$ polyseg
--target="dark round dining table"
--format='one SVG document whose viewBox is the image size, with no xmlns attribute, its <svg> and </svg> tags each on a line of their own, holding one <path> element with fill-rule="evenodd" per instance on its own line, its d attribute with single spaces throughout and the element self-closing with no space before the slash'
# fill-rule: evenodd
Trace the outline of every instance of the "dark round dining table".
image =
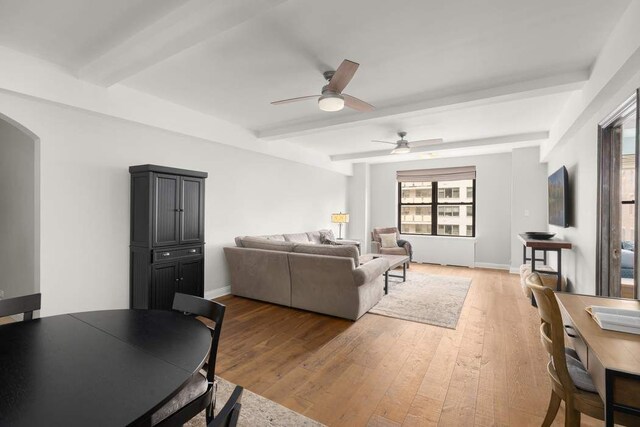
<svg viewBox="0 0 640 427">
<path fill-rule="evenodd" d="M 149 310 L 108 310 L 54 316 L 0 326 L 0 426 L 106 426 L 149 425 L 150 416 L 179 391 L 204 364 L 210 347 L 211 337 L 209 329 L 194 317 L 171 311 Z"/>
</svg>

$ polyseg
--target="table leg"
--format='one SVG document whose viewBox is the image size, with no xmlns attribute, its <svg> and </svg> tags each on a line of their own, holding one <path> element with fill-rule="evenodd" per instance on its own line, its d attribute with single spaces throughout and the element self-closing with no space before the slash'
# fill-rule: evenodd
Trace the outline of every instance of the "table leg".
<svg viewBox="0 0 640 427">
<path fill-rule="evenodd" d="M 406 282 L 406 277 L 407 263 L 403 263 L 403 282 Z"/>
<path fill-rule="evenodd" d="M 535 265 L 536 257 L 536 250 L 533 248 L 531 248 L 531 254 L 532 252 L 531 261 L 531 271 L 534 272 L 536 271 Z"/>
<path fill-rule="evenodd" d="M 526 264 L 527 262 L 527 249 L 526 245 L 523 245 L 523 264 Z"/>
<path fill-rule="evenodd" d="M 389 271 L 387 270 L 384 275 L 385 279 L 385 285 L 384 289 L 385 291 L 385 295 L 388 294 L 388 283 Z"/>
<path fill-rule="evenodd" d="M 557 265 L 558 263 L 557 270 L 558 275 L 557 284 L 557 291 L 561 291 L 562 278 L 561 271 L 562 260 L 561 259 L 561 249 L 557 249 Z"/>
</svg>

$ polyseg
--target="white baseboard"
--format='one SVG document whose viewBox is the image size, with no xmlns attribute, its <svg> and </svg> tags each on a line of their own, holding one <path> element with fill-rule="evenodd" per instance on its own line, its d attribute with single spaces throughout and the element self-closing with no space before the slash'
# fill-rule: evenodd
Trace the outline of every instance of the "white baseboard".
<svg viewBox="0 0 640 427">
<path fill-rule="evenodd" d="M 209 300 L 217 298 L 223 296 L 228 295 L 231 293 L 230 288 L 230 286 L 225 286 L 227 287 L 218 288 L 208 291 L 207 290 L 204 294 L 204 298 Z"/>
<path fill-rule="evenodd" d="M 509 271 L 511 274 L 515 274 L 519 275 L 520 273 L 520 271 L 518 267 L 514 268 L 515 267 L 511 267 L 509 270 Z"/>
<path fill-rule="evenodd" d="M 510 265 L 506 264 L 489 263 L 485 263 L 475 262 L 474 267 L 476 268 L 493 269 L 506 270 L 510 270 Z"/>
</svg>

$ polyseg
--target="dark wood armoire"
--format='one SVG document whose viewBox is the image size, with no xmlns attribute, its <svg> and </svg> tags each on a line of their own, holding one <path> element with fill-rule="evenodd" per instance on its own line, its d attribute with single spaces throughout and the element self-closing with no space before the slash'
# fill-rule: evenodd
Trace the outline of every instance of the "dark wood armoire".
<svg viewBox="0 0 640 427">
<path fill-rule="evenodd" d="M 200 296 L 204 295 L 204 227 L 205 179 L 208 173 L 154 165 L 130 166 L 131 182 L 130 286 L 130 308 L 143 309 L 171 309 L 174 293 L 179 292 Z"/>
</svg>

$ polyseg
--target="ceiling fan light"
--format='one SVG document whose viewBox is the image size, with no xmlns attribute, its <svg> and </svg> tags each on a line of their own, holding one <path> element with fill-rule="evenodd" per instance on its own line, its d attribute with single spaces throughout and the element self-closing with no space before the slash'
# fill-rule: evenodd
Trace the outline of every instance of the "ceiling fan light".
<svg viewBox="0 0 640 427">
<path fill-rule="evenodd" d="M 403 140 L 398 142 L 396 146 L 391 152 L 391 154 L 406 154 L 410 152 L 410 148 L 407 142 Z"/>
<path fill-rule="evenodd" d="M 391 151 L 391 154 L 405 154 L 410 152 L 410 148 L 408 147 L 397 147 Z"/>
<path fill-rule="evenodd" d="M 321 96 L 318 100 L 318 104 L 320 109 L 324 111 L 330 112 L 341 111 L 344 107 L 344 99 L 341 95 L 337 94 L 327 94 Z"/>
</svg>

